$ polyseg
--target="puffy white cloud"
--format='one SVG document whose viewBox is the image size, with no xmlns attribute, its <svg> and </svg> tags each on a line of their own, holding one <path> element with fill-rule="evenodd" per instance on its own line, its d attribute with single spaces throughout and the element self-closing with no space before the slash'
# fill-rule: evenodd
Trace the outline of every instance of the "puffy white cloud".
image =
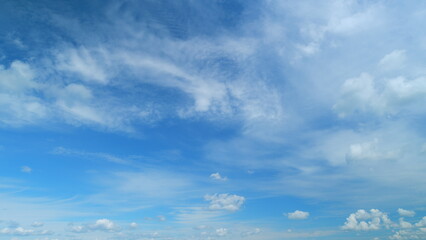
<svg viewBox="0 0 426 240">
<path fill-rule="evenodd" d="M 426 225 L 426 216 L 424 217 L 420 220 L 420 221 L 415 224 L 415 226 L 420 227 L 425 227 Z"/>
<path fill-rule="evenodd" d="M 413 217 L 415 215 L 415 211 L 402 209 L 403 208 L 400 208 L 397 210 L 399 215 L 406 217 Z"/>
<path fill-rule="evenodd" d="M 359 77 L 348 79 L 342 85 L 339 98 L 337 102 L 333 107 L 340 117 L 344 118 L 351 115 L 364 114 L 373 114 L 378 116 L 382 116 L 387 114 L 394 115 L 406 111 L 417 113 L 425 112 L 423 108 L 419 107 L 426 97 L 426 84 L 425 77 L 419 77 L 411 79 L 401 76 L 393 78 L 378 79 L 366 73 L 362 73 Z"/>
<path fill-rule="evenodd" d="M 115 232 L 120 230 L 120 227 L 110 220 L 108 219 L 98 219 L 94 224 L 76 225 L 70 224 L 69 227 L 69 231 L 76 233 L 85 233 L 93 231 Z"/>
<path fill-rule="evenodd" d="M 373 77 L 366 73 L 362 73 L 359 77 L 346 80 L 343 84 L 341 88 L 340 96 L 339 100 L 333 107 L 338 113 L 340 117 L 344 118 L 344 117 L 357 111 L 367 111 L 372 108 L 379 109 L 381 108 L 382 103 L 378 100 L 378 96 L 375 89 Z"/>
<path fill-rule="evenodd" d="M 392 236 L 389 237 L 389 239 L 394 240 L 406 240 L 421 239 L 425 239 L 426 235 L 426 231 L 425 231 L 421 229 L 402 229 L 404 230 L 399 230 L 395 232 Z"/>
<path fill-rule="evenodd" d="M 359 230 L 364 231 L 375 230 L 379 230 L 383 225 L 387 228 L 393 224 L 386 214 L 376 209 L 371 209 L 369 212 L 361 209 L 356 212 L 349 215 L 342 229 L 347 230 Z"/>
<path fill-rule="evenodd" d="M 289 219 L 298 220 L 307 219 L 309 216 L 310 215 L 309 212 L 302 211 L 298 210 L 295 211 L 290 213 L 285 214 L 287 215 Z"/>
<path fill-rule="evenodd" d="M 227 235 L 228 233 L 228 229 L 224 228 L 219 228 L 215 230 L 216 234 L 216 235 L 221 237 Z"/>
<path fill-rule="evenodd" d="M 31 168 L 27 166 L 22 166 L 21 168 L 21 172 L 27 173 L 31 173 L 32 172 L 32 168 Z"/>
<path fill-rule="evenodd" d="M 401 228 L 412 228 L 413 226 L 412 224 L 406 221 L 404 221 L 404 218 L 400 218 L 399 220 L 399 224 Z"/>
<path fill-rule="evenodd" d="M 245 201 L 245 198 L 241 196 L 236 195 L 224 194 L 215 194 L 213 195 L 208 195 L 204 196 L 205 200 L 210 201 L 209 209 L 216 210 L 220 210 L 235 211 L 239 210 Z"/>
<path fill-rule="evenodd" d="M 93 230 L 110 231 L 115 230 L 119 227 L 117 225 L 110 220 L 106 219 L 100 219 L 96 221 L 95 224 L 89 226 Z"/>
<path fill-rule="evenodd" d="M 133 222 L 129 224 L 130 228 L 137 228 L 138 226 L 139 225 L 135 222 Z"/>
<path fill-rule="evenodd" d="M 228 180 L 227 177 L 223 177 L 219 174 L 221 173 L 215 172 L 217 173 L 212 173 L 210 176 L 211 179 L 221 181 L 226 181 Z"/>
</svg>

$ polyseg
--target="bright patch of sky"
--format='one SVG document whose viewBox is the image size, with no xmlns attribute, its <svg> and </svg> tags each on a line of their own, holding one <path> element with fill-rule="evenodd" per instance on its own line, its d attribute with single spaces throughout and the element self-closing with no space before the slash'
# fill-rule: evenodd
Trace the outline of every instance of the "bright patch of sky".
<svg viewBox="0 0 426 240">
<path fill-rule="evenodd" d="M 426 22 L 426 1 L 247 1 L 229 0 L 172 1 L 130 0 L 56 1 L 2 0 L 0 8 L 0 239 L 92 240 L 97 239 L 224 239 L 275 240 L 284 239 L 426 239 L 426 164 L 425 103 L 426 97 L 426 30 L 421 23 Z"/>
</svg>

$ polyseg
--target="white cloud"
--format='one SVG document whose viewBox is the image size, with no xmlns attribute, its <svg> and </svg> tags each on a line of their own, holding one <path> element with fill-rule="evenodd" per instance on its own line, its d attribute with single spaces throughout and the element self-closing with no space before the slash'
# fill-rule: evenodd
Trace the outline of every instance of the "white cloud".
<svg viewBox="0 0 426 240">
<path fill-rule="evenodd" d="M 374 230 L 379 230 L 383 226 L 388 228 L 393 224 L 386 214 L 376 209 L 372 209 L 368 212 L 362 209 L 361 209 L 354 213 L 350 214 L 345 223 L 342 229 L 347 230 L 365 231 Z"/>
<path fill-rule="evenodd" d="M 228 233 L 228 229 L 224 228 L 220 228 L 215 230 L 216 234 L 216 235 L 221 237 L 227 235 Z"/>
<path fill-rule="evenodd" d="M 378 99 L 378 97 L 374 85 L 373 77 L 369 74 L 363 73 L 359 77 L 346 80 L 342 86 L 341 90 L 341 94 L 338 103 L 332 107 L 338 112 L 339 116 L 343 118 L 352 113 L 356 111 L 367 111 L 372 108 L 380 109 L 382 104 Z"/>
<path fill-rule="evenodd" d="M 133 222 L 129 224 L 130 228 L 137 228 L 138 226 L 139 225 L 135 222 Z"/>
<path fill-rule="evenodd" d="M 368 5 L 366 6 L 359 4 L 355 1 L 328 1 L 320 6 L 316 4 L 311 4 L 307 2 L 299 2 L 292 4 L 285 4 L 279 3 L 271 5 L 277 9 L 284 10 L 291 10 L 292 14 L 296 15 L 299 25 L 300 33 L 304 40 L 296 44 L 297 49 L 303 54 L 308 56 L 318 53 L 324 45 L 336 36 L 343 37 L 347 37 L 359 34 L 376 28 L 381 25 L 383 16 L 382 11 L 379 5 Z"/>
<path fill-rule="evenodd" d="M 84 80 L 90 81 L 98 83 L 105 84 L 108 82 L 107 74 L 105 71 L 106 66 L 102 66 L 101 62 L 105 64 L 107 59 L 97 59 L 94 55 L 101 55 L 103 51 L 91 51 L 84 47 L 80 47 L 75 49 L 71 48 L 58 54 L 57 57 L 57 66 L 59 70 L 67 71 L 78 74 L 82 76 Z"/>
<path fill-rule="evenodd" d="M 26 63 L 19 61 L 13 61 L 8 69 L 0 64 L 0 123 L 12 126 L 19 126 L 35 124 L 45 124 L 46 122 L 59 122 L 64 121 L 70 124 L 77 125 L 83 124 L 98 125 L 113 129 L 124 131 L 129 131 L 130 128 L 123 123 L 124 115 L 114 113 L 126 111 L 127 118 L 131 115 L 136 118 L 138 110 L 134 106 L 130 107 L 122 106 L 118 107 L 110 101 L 111 95 L 101 100 L 98 95 L 96 99 L 91 89 L 77 81 L 69 81 L 64 87 L 62 81 L 54 81 L 46 76 L 50 75 Z M 50 64 L 44 68 L 51 68 Z"/>
<path fill-rule="evenodd" d="M 379 142 L 377 138 L 372 141 L 360 143 L 354 143 L 349 146 L 349 150 L 346 155 L 346 160 L 348 163 L 361 162 L 363 161 L 368 162 L 372 162 L 382 160 L 394 159 L 398 156 L 395 150 L 391 151 L 383 151 L 379 146 Z"/>
<path fill-rule="evenodd" d="M 71 232 L 78 233 L 85 233 L 89 231 L 90 230 L 86 227 L 81 225 L 76 225 L 78 226 L 71 225 L 69 229 Z"/>
<path fill-rule="evenodd" d="M 215 180 L 222 181 L 226 181 L 228 180 L 227 177 L 223 177 L 219 174 L 221 173 L 215 172 L 217 173 L 212 173 L 210 176 L 210 178 Z"/>
<path fill-rule="evenodd" d="M 136 55 L 128 51 L 122 51 L 120 54 L 120 60 L 134 71 L 139 72 L 142 68 L 146 71 L 152 71 L 157 74 L 166 75 L 161 77 L 155 81 L 155 84 L 166 87 L 176 88 L 190 95 L 194 100 L 194 110 L 197 112 L 204 112 L 217 108 L 226 107 L 227 101 L 227 92 L 226 85 L 214 79 L 210 79 L 193 74 L 178 66 L 163 60 L 145 57 L 140 55 Z"/>
<path fill-rule="evenodd" d="M 102 152 L 89 152 L 70 149 L 62 147 L 56 147 L 50 152 L 53 154 L 69 156 L 74 156 L 91 159 L 100 159 L 104 160 L 108 162 L 125 165 L 134 165 L 134 163 L 129 159 Z"/>
<path fill-rule="evenodd" d="M 402 75 L 394 78 L 378 79 L 367 73 L 363 73 L 359 77 L 355 78 L 347 79 L 343 84 L 340 91 L 340 96 L 337 102 L 333 107 L 340 117 L 344 118 L 349 116 L 353 116 L 365 114 L 373 114 L 377 116 L 391 115 L 395 115 L 402 112 L 420 113 L 424 112 L 424 108 L 419 107 L 426 97 L 426 83 L 424 75 L 413 79 L 408 79 Z"/>
<path fill-rule="evenodd" d="M 241 233 L 243 234 L 240 235 L 245 236 L 249 236 L 256 235 L 262 232 L 263 231 L 259 228 L 255 228 L 252 230 Z"/>
<path fill-rule="evenodd" d="M 120 227 L 110 220 L 108 219 L 98 219 L 94 224 L 76 225 L 70 224 L 69 227 L 69 231 L 76 233 L 85 233 L 95 231 L 115 232 L 121 231 Z"/>
<path fill-rule="evenodd" d="M 72 83 L 62 88 L 55 89 L 54 94 L 56 97 L 56 103 L 57 107 L 61 110 L 66 117 L 66 121 L 67 120 L 71 123 L 75 122 L 80 123 L 93 123 L 103 125 L 105 126 L 112 125 L 111 121 L 111 116 L 107 114 L 103 111 L 102 106 L 99 106 L 93 99 L 93 94 L 91 89 L 84 85 Z"/>
<path fill-rule="evenodd" d="M 44 223 L 42 222 L 35 221 L 30 225 L 33 227 L 40 227 L 44 226 Z"/>
<path fill-rule="evenodd" d="M 13 126 L 18 126 L 36 123 L 47 116 L 49 111 L 47 107 L 43 102 L 41 98 L 34 93 L 42 91 L 42 85 L 35 81 L 35 71 L 26 63 L 19 61 L 15 61 L 7 68 L 0 64 L 0 123 L 1 123 Z"/>
<path fill-rule="evenodd" d="M 27 173 L 31 173 L 32 172 L 32 168 L 31 168 L 27 166 L 22 166 L 21 168 L 21 172 Z"/>
<path fill-rule="evenodd" d="M 100 219 L 96 221 L 95 224 L 94 224 L 89 227 L 93 230 L 109 231 L 116 230 L 118 227 L 115 223 L 110 220 L 106 219 Z"/>
<path fill-rule="evenodd" d="M 421 220 L 414 225 L 417 227 L 425 227 L 426 225 L 426 216 L 425 217 L 424 216 Z"/>
<path fill-rule="evenodd" d="M 11 63 L 10 68 L 6 69 L 3 65 L 0 65 L 0 80 L 1 78 L 0 84 L 2 92 L 6 92 L 19 94 L 23 94 L 32 90 L 40 88 L 40 84 L 34 81 L 35 74 L 33 69 L 27 64 L 23 62 L 19 61 L 15 61 Z"/>
<path fill-rule="evenodd" d="M 421 239 L 425 239 L 426 235 L 426 231 L 425 231 L 421 229 L 404 229 L 402 230 L 396 231 L 393 235 L 389 237 L 389 239 L 394 240 L 406 240 Z"/>
<path fill-rule="evenodd" d="M 204 197 L 206 201 L 210 201 L 209 209 L 215 210 L 219 210 L 236 211 L 240 209 L 240 207 L 244 204 L 245 200 L 245 198 L 241 196 L 236 195 L 224 194 L 215 194 L 213 195 L 207 195 Z"/>
<path fill-rule="evenodd" d="M 201 116 L 216 120 L 223 120 L 230 117 L 247 122 L 247 129 L 253 128 L 251 121 L 275 123 L 280 120 L 283 115 L 281 92 L 268 82 L 262 74 L 253 69 L 257 63 L 252 63 L 252 57 L 257 51 L 257 46 L 260 41 L 250 36 L 233 36 L 223 34 L 210 38 L 190 38 L 183 41 L 172 38 L 155 36 L 148 31 L 144 32 L 145 37 L 141 37 L 141 29 L 137 30 L 130 26 L 139 26 L 140 22 L 123 17 L 123 12 L 109 6 L 110 23 L 100 23 L 110 26 L 116 38 L 99 42 L 94 39 L 88 42 L 77 44 L 61 44 L 61 47 L 53 46 L 53 56 L 45 55 L 43 61 L 37 61 L 37 79 L 44 83 L 40 94 L 27 94 L 35 101 L 31 101 L 24 107 L 17 104 L 12 108 L 24 112 L 20 115 L 32 115 L 31 122 L 39 118 L 58 121 L 78 126 L 87 125 L 109 130 L 132 132 L 134 126 L 141 122 L 146 123 L 174 114 L 182 118 L 188 118 Z M 145 94 L 135 94 L 139 88 L 154 87 L 184 93 L 181 101 L 171 101 L 163 103 L 157 99 L 151 99 Z M 76 34 L 75 38 L 92 34 L 93 29 L 89 30 L 79 24 L 79 20 L 60 16 L 61 27 Z M 231 66 L 241 72 L 231 71 L 218 66 L 218 59 L 228 60 Z M 11 94 L 4 99 L 10 109 L 15 101 Z M 119 98 L 115 95 L 118 91 L 123 93 Z M 8 125 L 17 122 L 7 119 Z M 230 77 L 230 72 L 236 72 L 235 76 Z M 213 64 L 203 64 L 207 61 L 213 61 Z M 19 114 L 9 114 L 8 116 L 19 116 Z M 137 99 L 128 96 L 138 95 Z M 59 16 L 49 16 L 55 19 Z M 159 49 L 151 46 L 161 46 Z"/>
<path fill-rule="evenodd" d="M 301 210 L 296 210 L 295 212 L 287 213 L 288 218 L 294 220 L 298 220 L 307 219 L 309 216 L 310 215 L 309 212 L 299 211 Z"/>
<path fill-rule="evenodd" d="M 6 228 L 0 229 L 0 236 L 1 234 L 8 235 L 27 236 L 48 235 L 54 234 L 50 231 L 46 230 L 42 230 L 26 229 L 22 227 L 17 227 L 15 228 Z"/>
<path fill-rule="evenodd" d="M 412 224 L 406 221 L 404 221 L 404 218 L 400 218 L 399 220 L 399 224 L 401 228 L 412 228 L 413 226 Z"/>
<path fill-rule="evenodd" d="M 403 67 L 405 63 L 406 59 L 406 54 L 405 50 L 395 50 L 390 53 L 384 56 L 379 62 L 379 66 L 384 69 L 387 70 L 399 69 Z"/>
<path fill-rule="evenodd" d="M 396 211 L 398 211 L 399 215 L 406 217 L 413 217 L 415 215 L 415 211 L 402 209 L 403 208 L 400 208 Z"/>
</svg>

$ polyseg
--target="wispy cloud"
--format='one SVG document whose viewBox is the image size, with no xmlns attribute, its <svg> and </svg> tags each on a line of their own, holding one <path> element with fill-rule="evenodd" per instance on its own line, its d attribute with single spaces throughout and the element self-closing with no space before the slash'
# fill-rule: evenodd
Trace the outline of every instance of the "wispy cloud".
<svg viewBox="0 0 426 240">
<path fill-rule="evenodd" d="M 68 156 L 66 155 L 73 156 L 78 156 L 83 158 L 94 159 L 99 159 L 107 161 L 113 163 L 127 165 L 131 166 L 136 164 L 136 163 L 129 159 L 118 157 L 107 153 L 95 152 L 88 152 L 69 149 L 62 147 L 57 147 L 51 151 L 52 154 L 63 155 Z"/>
</svg>

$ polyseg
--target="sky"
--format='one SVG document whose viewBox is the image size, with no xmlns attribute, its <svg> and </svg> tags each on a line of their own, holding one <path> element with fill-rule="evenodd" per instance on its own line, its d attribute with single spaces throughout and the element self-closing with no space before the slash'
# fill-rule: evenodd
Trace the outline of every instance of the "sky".
<svg viewBox="0 0 426 240">
<path fill-rule="evenodd" d="M 2 0 L 0 4 L 0 240 L 225 240 L 340 239 L 383 240 L 426 239 L 426 107 L 426 30 L 421 23 L 426 22 L 426 1 L 304 0 L 299 1 L 205 0 L 92 0 Z"/>
</svg>

